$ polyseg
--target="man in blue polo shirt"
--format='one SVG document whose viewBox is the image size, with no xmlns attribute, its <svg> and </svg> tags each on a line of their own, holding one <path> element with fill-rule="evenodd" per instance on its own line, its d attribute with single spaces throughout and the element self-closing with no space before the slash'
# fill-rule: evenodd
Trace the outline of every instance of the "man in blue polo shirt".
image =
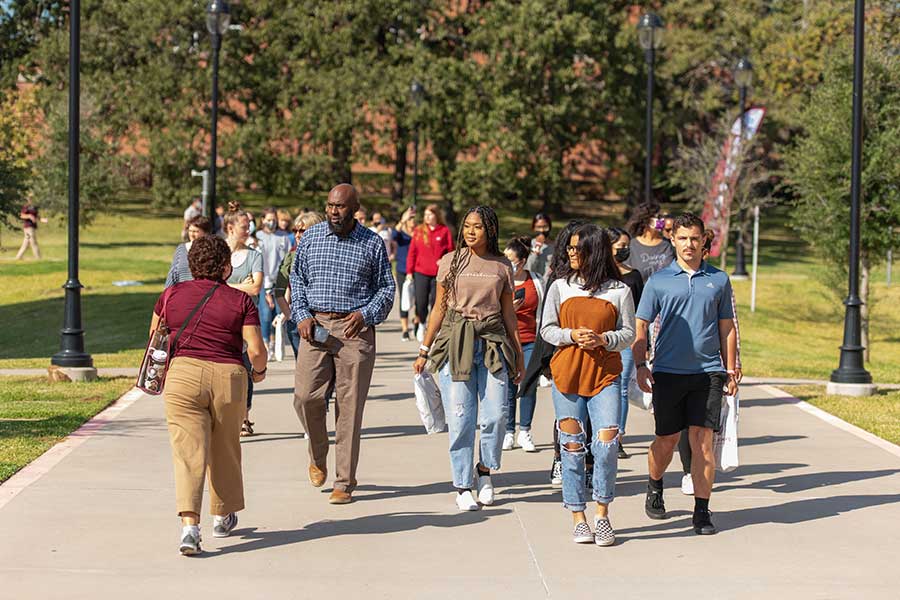
<svg viewBox="0 0 900 600">
<path fill-rule="evenodd" d="M 648 454 L 649 480 L 645 506 L 646 514 L 653 519 L 667 518 L 663 498 L 663 476 L 672 459 L 682 430 L 688 428 L 693 455 L 691 468 L 695 500 L 693 526 L 696 533 L 703 535 L 715 534 L 716 530 L 710 519 L 709 502 L 715 471 L 713 435 L 718 429 L 724 388 L 731 396 L 738 390 L 735 375 L 736 340 L 731 299 L 731 285 L 727 274 L 702 261 L 702 248 L 705 228 L 702 220 L 689 212 L 675 219 L 672 231 L 677 260 L 650 277 L 646 283 L 636 315 L 637 336 L 633 348 L 639 387 L 646 392 L 652 391 L 656 434 Z M 660 321 L 654 356 L 652 374 L 647 364 L 647 328 L 658 316 Z"/>
</svg>

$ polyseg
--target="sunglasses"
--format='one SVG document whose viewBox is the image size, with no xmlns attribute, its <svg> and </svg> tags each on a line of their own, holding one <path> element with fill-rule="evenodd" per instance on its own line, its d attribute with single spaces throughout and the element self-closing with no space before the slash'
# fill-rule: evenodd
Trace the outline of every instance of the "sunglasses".
<svg viewBox="0 0 900 600">
<path fill-rule="evenodd" d="M 567 253 L 579 253 L 581 249 L 577 246 L 571 245 L 567 245 L 565 249 Z"/>
<path fill-rule="evenodd" d="M 304 228 L 294 228 L 293 231 L 296 234 L 300 234 L 304 233 L 306 229 Z"/>
</svg>

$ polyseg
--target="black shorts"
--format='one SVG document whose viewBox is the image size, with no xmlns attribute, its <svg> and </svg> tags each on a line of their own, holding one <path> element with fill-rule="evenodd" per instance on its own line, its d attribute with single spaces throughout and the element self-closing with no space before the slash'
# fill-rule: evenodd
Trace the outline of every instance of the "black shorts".
<svg viewBox="0 0 900 600">
<path fill-rule="evenodd" d="M 705 427 L 718 432 L 724 387 L 727 381 L 726 372 L 717 372 L 685 375 L 660 372 L 654 372 L 653 402 L 656 436 L 676 434 L 689 426 Z"/>
</svg>

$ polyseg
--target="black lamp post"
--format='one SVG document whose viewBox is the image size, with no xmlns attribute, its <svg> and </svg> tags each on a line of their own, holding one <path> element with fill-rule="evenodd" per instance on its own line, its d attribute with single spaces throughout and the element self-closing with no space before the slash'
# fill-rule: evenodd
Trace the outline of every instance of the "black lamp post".
<svg viewBox="0 0 900 600">
<path fill-rule="evenodd" d="M 420 132 L 418 118 L 417 114 L 414 136 L 414 162 L 413 185 L 413 206 L 417 206 L 418 202 L 418 178 L 419 156 L 419 142 Z M 423 84 L 417 80 L 413 80 L 410 89 L 411 96 L 418 110 L 423 99 L 425 92 Z"/>
<path fill-rule="evenodd" d="M 228 29 L 231 19 L 230 8 L 225 0 L 210 0 L 206 10 L 206 25 L 211 36 L 213 52 L 213 71 L 211 123 L 211 153 L 209 169 L 209 190 L 207 208 L 207 216 L 211 223 L 215 223 L 217 159 L 218 84 L 219 59 L 222 37 Z"/>
<path fill-rule="evenodd" d="M 742 146 L 744 142 L 743 136 L 744 118 L 746 110 L 747 89 L 753 82 L 753 67 L 748 58 L 744 57 L 737 62 L 734 77 L 739 90 L 739 128 Z M 746 268 L 745 251 L 743 232 L 744 213 L 742 210 L 739 215 L 739 228 L 736 236 L 735 255 L 735 268 L 731 278 L 746 279 L 749 275 Z"/>
<path fill-rule="evenodd" d="M 639 42 L 645 53 L 645 57 L 648 68 L 647 85 L 646 126 L 645 166 L 644 189 L 644 199 L 647 204 L 651 204 L 652 153 L 653 143 L 653 103 L 654 81 L 654 70 L 656 49 L 662 45 L 662 34 L 663 22 L 655 13 L 644 13 L 638 24 Z"/>
<path fill-rule="evenodd" d="M 68 176 L 68 278 L 64 285 L 65 293 L 64 324 L 61 333 L 60 350 L 51 357 L 51 364 L 58 367 L 68 368 L 91 369 L 93 365 L 92 357 L 84 351 L 84 332 L 82 328 L 81 293 L 82 285 L 79 280 L 79 203 L 80 109 L 80 0 L 70 0 L 69 97 Z"/>
<path fill-rule="evenodd" d="M 853 98 L 852 105 L 852 144 L 849 257 L 849 294 L 844 303 L 846 308 L 845 313 L 844 332 L 838 368 L 831 373 L 830 381 L 835 384 L 854 384 L 866 386 L 872 382 L 871 374 L 864 368 L 864 348 L 861 342 L 861 308 L 862 302 L 859 296 L 860 224 L 861 165 L 862 159 L 863 129 L 864 20 L 865 16 L 864 0 L 855 0 Z"/>
</svg>

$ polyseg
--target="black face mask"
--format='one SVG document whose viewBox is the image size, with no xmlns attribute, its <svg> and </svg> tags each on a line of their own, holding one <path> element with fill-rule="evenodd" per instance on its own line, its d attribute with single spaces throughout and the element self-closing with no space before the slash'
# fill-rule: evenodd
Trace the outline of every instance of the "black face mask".
<svg viewBox="0 0 900 600">
<path fill-rule="evenodd" d="M 626 261 L 630 256 L 630 247 L 624 247 L 617 250 L 615 254 L 615 258 L 617 262 L 622 263 Z"/>
</svg>

